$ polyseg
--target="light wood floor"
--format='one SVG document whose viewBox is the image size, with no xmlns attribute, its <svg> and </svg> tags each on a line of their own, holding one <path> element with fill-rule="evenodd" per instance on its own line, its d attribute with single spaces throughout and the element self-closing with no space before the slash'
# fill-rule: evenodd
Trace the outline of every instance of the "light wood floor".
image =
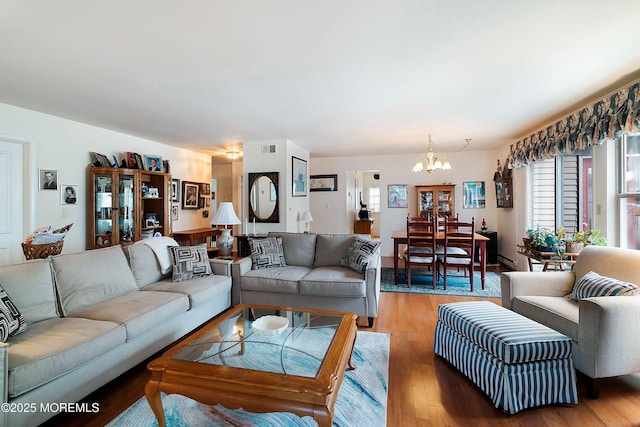
<svg viewBox="0 0 640 427">
<path fill-rule="evenodd" d="M 454 368 L 433 353 L 433 338 L 438 304 L 457 301 L 476 300 L 479 298 L 395 293 L 382 293 L 380 303 L 380 313 L 372 329 L 359 328 L 366 331 L 383 332 L 391 334 L 387 420 L 388 426 L 511 426 L 640 426 L 640 375 L 626 376 L 602 381 L 599 400 L 591 400 L 586 397 L 583 378 L 578 376 L 579 404 L 568 406 L 553 406 L 530 409 L 515 415 L 507 415 L 494 408 L 489 399 L 474 385 Z M 103 426 L 144 394 L 144 386 L 149 378 L 145 365 L 141 364 L 86 398 L 86 402 L 99 402 L 100 412 L 96 414 L 61 415 L 49 421 L 46 426 Z M 385 259 L 382 266 L 392 266 L 392 261 Z M 490 299 L 499 304 L 500 299 Z"/>
</svg>

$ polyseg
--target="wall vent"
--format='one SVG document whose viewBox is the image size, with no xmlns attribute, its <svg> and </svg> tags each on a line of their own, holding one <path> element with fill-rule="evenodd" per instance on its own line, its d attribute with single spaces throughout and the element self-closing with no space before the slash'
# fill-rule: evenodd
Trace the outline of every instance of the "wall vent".
<svg viewBox="0 0 640 427">
<path fill-rule="evenodd" d="M 276 154 L 277 149 L 277 145 L 273 144 L 265 144 L 267 145 L 262 145 L 262 154 Z"/>
</svg>

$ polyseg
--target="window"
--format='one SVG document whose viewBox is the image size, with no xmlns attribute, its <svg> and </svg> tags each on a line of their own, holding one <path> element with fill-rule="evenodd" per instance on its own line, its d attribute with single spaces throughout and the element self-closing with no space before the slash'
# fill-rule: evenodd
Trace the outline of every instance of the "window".
<svg viewBox="0 0 640 427">
<path fill-rule="evenodd" d="M 620 246 L 625 248 L 636 249 L 640 249 L 640 135 L 624 135 L 620 141 L 620 151 L 618 172 L 618 189 L 620 224 Z"/>
<path fill-rule="evenodd" d="M 380 187 L 375 186 L 371 186 L 368 190 L 368 205 L 369 209 L 373 212 L 380 212 Z"/>
<path fill-rule="evenodd" d="M 591 228 L 593 222 L 592 195 L 592 164 L 591 149 L 588 149 L 533 163 L 531 168 L 532 180 L 532 228 L 543 228 L 554 230 L 563 225 L 567 233 L 572 234 L 578 231 Z"/>
</svg>

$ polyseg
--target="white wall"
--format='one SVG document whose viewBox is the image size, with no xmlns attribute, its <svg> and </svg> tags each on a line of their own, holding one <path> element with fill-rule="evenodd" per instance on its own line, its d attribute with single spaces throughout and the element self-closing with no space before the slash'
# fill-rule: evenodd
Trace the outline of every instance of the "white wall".
<svg viewBox="0 0 640 427">
<path fill-rule="evenodd" d="M 177 179 L 199 182 L 209 182 L 211 174 L 211 161 L 210 156 L 101 128 L 0 103 L 0 133 L 28 139 L 33 141 L 34 158 L 31 162 L 35 171 L 29 171 L 35 176 L 36 169 L 48 169 L 57 170 L 59 187 L 64 184 L 79 185 L 79 200 L 77 205 L 65 205 L 67 217 L 62 217 L 59 191 L 39 191 L 37 178 L 29 183 L 34 195 L 34 218 L 30 228 L 45 226 L 59 227 L 70 223 L 75 224 L 65 239 L 63 252 L 68 253 L 81 251 L 86 248 L 86 169 L 90 162 L 89 152 L 96 152 L 104 154 L 111 160 L 114 153 L 120 161 L 126 151 L 157 155 L 170 161 L 172 177 Z M 203 219 L 201 210 L 179 210 L 179 220 L 173 224 L 173 230 L 181 230 L 209 226 L 208 219 Z M 23 261 L 19 259 L 11 262 Z"/>
<path fill-rule="evenodd" d="M 279 223 L 255 223 L 255 231 L 259 234 L 274 231 L 300 232 L 304 231 L 304 224 L 299 220 L 305 210 L 309 210 L 309 193 L 307 188 L 307 195 L 302 197 L 293 197 L 292 157 L 294 156 L 307 162 L 307 174 L 309 174 L 309 152 L 289 140 L 277 140 L 273 141 L 243 141 L 243 181 L 248 184 L 248 172 L 279 172 L 278 182 Z M 262 145 L 276 145 L 276 152 L 272 154 L 262 154 Z M 241 219 L 246 222 L 249 216 L 248 199 L 243 206 Z M 247 200 L 251 189 L 246 188 L 243 197 Z M 253 223 L 244 228 L 253 233 Z"/>
<path fill-rule="evenodd" d="M 392 256 L 393 252 L 391 234 L 394 230 L 406 228 L 406 218 L 409 213 L 416 214 L 416 185 L 426 185 L 450 182 L 456 185 L 456 211 L 462 219 L 476 218 L 479 230 L 481 219 L 485 218 L 490 230 L 502 229 L 503 224 L 498 225 L 498 218 L 505 215 L 496 208 L 495 189 L 493 182 L 493 175 L 498 154 L 494 151 L 477 151 L 467 150 L 457 153 L 447 153 L 447 157 L 453 165 L 452 171 L 438 171 L 430 175 L 424 172 L 416 173 L 410 171 L 419 153 L 392 155 L 321 158 L 311 158 L 311 174 L 338 174 L 338 192 L 311 192 L 310 206 L 313 217 L 312 231 L 322 233 L 353 233 L 353 223 L 344 212 L 356 213 L 358 209 L 349 202 L 347 183 L 351 182 L 353 171 L 379 171 L 381 192 L 380 237 L 382 243 L 381 252 L 383 256 Z M 486 189 L 486 207 L 482 209 L 463 209 L 462 188 L 464 181 L 485 181 Z M 387 187 L 391 184 L 408 184 L 409 208 L 388 208 Z M 506 155 L 502 155 L 503 162 Z"/>
</svg>

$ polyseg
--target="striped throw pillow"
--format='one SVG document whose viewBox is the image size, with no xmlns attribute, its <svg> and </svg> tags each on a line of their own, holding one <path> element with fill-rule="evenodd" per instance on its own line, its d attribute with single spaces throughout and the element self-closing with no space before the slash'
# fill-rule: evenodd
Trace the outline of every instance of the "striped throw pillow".
<svg viewBox="0 0 640 427">
<path fill-rule="evenodd" d="M 640 289 L 637 285 L 612 278 L 600 275 L 592 271 L 590 271 L 577 281 L 571 293 L 566 298 L 578 302 L 582 299 L 591 297 L 614 296 L 631 296 L 640 295 Z"/>
<path fill-rule="evenodd" d="M 359 273 L 363 273 L 373 255 L 380 246 L 380 241 L 370 241 L 357 238 L 349 247 L 346 251 L 341 261 L 341 265 L 349 268 Z"/>
</svg>

